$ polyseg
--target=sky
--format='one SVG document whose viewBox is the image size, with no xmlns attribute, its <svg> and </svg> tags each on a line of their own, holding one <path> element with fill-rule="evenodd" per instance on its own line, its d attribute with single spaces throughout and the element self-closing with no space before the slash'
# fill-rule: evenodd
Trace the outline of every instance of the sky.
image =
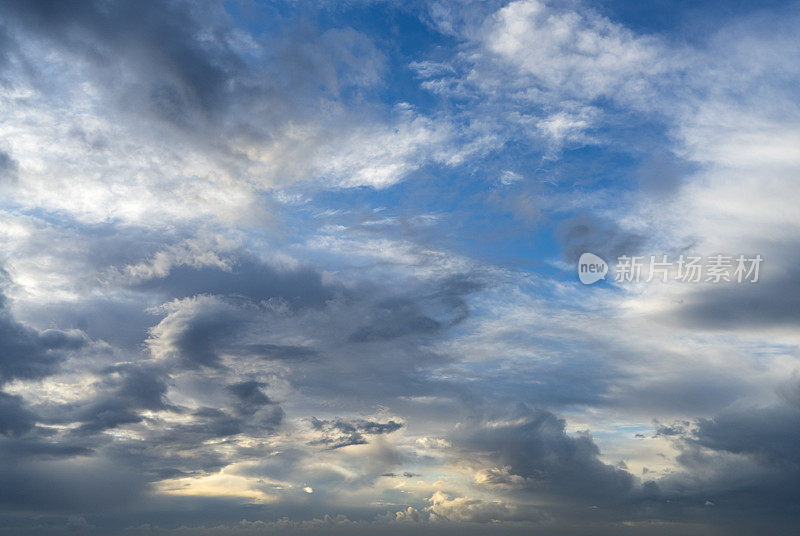
<svg viewBox="0 0 800 536">
<path fill-rule="evenodd" d="M 7 1 L 0 6 L 0 535 L 449 535 L 687 535 L 786 534 L 800 522 L 800 210 L 800 3 L 765 1 L 409 1 Z M 713 258 L 723 258 L 751 262 L 744 281 L 713 276 Z M 667 256 L 663 277 L 619 277 L 627 259 L 642 259 L 645 271 Z M 605 266 L 598 281 L 583 284 L 579 259 L 586 252 Z M 682 280 L 679 258 L 705 263 L 698 280 Z"/>
</svg>

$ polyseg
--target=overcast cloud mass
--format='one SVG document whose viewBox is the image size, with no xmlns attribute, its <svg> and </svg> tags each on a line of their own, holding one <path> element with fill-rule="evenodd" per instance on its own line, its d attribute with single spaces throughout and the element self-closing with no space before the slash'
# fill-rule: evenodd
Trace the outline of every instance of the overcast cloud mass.
<svg viewBox="0 0 800 536">
<path fill-rule="evenodd" d="M 451 535 L 776 535 L 792 533 L 800 523 L 800 41 L 800 4 L 793 2 L 539 1 L 226 1 L 7 1 L 0 4 L 0 535 Z M 758 282 L 614 281 L 618 256 L 762 256 Z M 609 277 L 591 286 L 579 283 L 575 262 L 588 251 L 610 262 Z"/>
</svg>

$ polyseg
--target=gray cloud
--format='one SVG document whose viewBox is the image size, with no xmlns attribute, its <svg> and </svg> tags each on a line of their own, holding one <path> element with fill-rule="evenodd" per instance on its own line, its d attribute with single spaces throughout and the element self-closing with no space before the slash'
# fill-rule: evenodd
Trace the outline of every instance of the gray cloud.
<svg viewBox="0 0 800 536">
<path fill-rule="evenodd" d="M 217 268 L 196 268 L 183 266 L 174 268 L 164 277 L 154 277 L 140 283 L 133 285 L 134 289 L 162 294 L 166 298 L 180 298 L 189 297 L 199 294 L 216 294 L 230 296 L 243 296 L 256 302 L 271 299 L 280 299 L 295 307 L 319 306 L 335 295 L 337 289 L 323 284 L 321 274 L 310 267 L 280 270 L 262 263 L 251 257 L 243 255 L 234 259 L 230 271 Z"/>
<path fill-rule="evenodd" d="M 280 425 L 284 417 L 284 411 L 261 390 L 267 385 L 262 382 L 248 380 L 229 385 L 225 388 L 237 399 L 235 406 L 236 412 L 244 417 L 253 419 L 253 424 L 260 430 L 271 430 Z"/>
<path fill-rule="evenodd" d="M 701 519 L 709 517 L 702 513 L 702 504 L 707 509 L 711 503 L 724 525 L 730 524 L 733 529 L 747 535 L 757 528 L 781 533 L 794 524 L 796 519 L 796 505 L 800 498 L 795 483 L 800 476 L 800 460 L 797 449 L 800 407 L 785 402 L 774 406 L 728 409 L 711 418 L 698 419 L 691 428 L 673 427 L 668 431 L 680 453 L 677 459 L 681 469 L 658 480 L 659 497 L 670 499 L 671 503 L 655 505 L 665 518 Z"/>
<path fill-rule="evenodd" d="M 369 442 L 366 436 L 389 434 L 398 430 L 403 427 L 403 423 L 390 420 L 384 423 L 360 419 L 349 421 L 341 419 L 323 420 L 312 417 L 311 423 L 314 430 L 321 433 L 323 437 L 313 440 L 311 444 L 324 446 L 330 449 L 337 449 L 347 446 L 365 444 Z"/>
<path fill-rule="evenodd" d="M 203 149 L 219 154 L 224 168 L 248 160 L 239 152 L 228 147 L 227 137 L 263 143 L 280 141 L 282 125 L 320 111 L 320 103 L 357 97 L 358 89 L 376 84 L 383 65 L 382 55 L 366 37 L 349 28 L 321 31 L 268 5 L 263 7 L 266 16 L 279 18 L 287 27 L 282 32 L 249 40 L 235 25 L 222 3 L 212 0 L 195 3 L 180 0 L 148 3 L 135 7 L 123 1 L 89 1 L 73 8 L 45 0 L 32 2 L 14 1 L 5 6 L 11 37 L 22 45 L 6 48 L 27 64 L 34 83 L 46 93 L 60 90 L 45 82 L 46 74 L 36 72 L 33 61 L 27 61 L 29 39 L 42 39 L 62 54 L 66 53 L 88 65 L 92 81 L 102 88 L 104 101 L 132 120 L 152 119 L 179 129 Z"/>
<path fill-rule="evenodd" d="M 532 410 L 521 404 L 508 420 L 494 422 L 490 421 L 466 422 L 451 436 L 453 443 L 468 454 L 484 455 L 492 467 L 508 467 L 508 473 L 521 478 L 520 486 L 527 490 L 557 497 L 562 501 L 581 503 L 586 507 L 595 506 L 606 507 L 622 503 L 634 492 L 636 480 L 627 472 L 604 463 L 599 458 L 600 450 L 588 434 L 580 433 L 570 436 L 565 433 L 566 422 L 552 413 L 542 410 Z"/>
<path fill-rule="evenodd" d="M 646 237 L 635 232 L 622 229 L 616 222 L 605 220 L 586 214 L 581 214 L 567 219 L 559 223 L 555 234 L 562 247 L 565 260 L 572 263 L 576 262 L 581 254 L 585 252 L 591 252 L 601 256 L 605 260 L 610 263 L 621 255 L 633 255 L 639 252 L 646 242 Z"/>
<path fill-rule="evenodd" d="M 170 408 L 165 401 L 167 386 L 163 378 L 163 372 L 155 368 L 131 366 L 126 365 L 111 368 L 106 371 L 106 379 L 100 389 L 101 394 L 90 402 L 88 406 L 80 409 L 75 417 L 83 423 L 77 433 L 96 432 L 113 428 L 122 424 L 138 423 L 143 419 L 138 410 L 161 410 Z"/>
<path fill-rule="evenodd" d="M 66 331 L 52 329 L 38 331 L 15 321 L 8 309 L 5 297 L 0 293 L 0 344 L 3 348 L 0 358 L 0 383 L 15 378 L 23 378 L 28 379 L 45 377 L 55 372 L 66 355 L 70 352 L 84 347 L 88 341 L 84 334 L 78 330 Z"/>
<path fill-rule="evenodd" d="M 722 329 L 763 328 L 796 325 L 800 317 L 800 311 L 797 306 L 795 297 L 800 295 L 800 271 L 796 270 L 797 265 L 792 262 L 795 258 L 793 254 L 791 258 L 778 260 L 778 256 L 773 257 L 773 262 L 786 263 L 787 268 L 770 266 L 768 257 L 762 264 L 758 283 L 736 283 L 716 285 L 691 294 L 684 298 L 685 302 L 674 309 L 674 321 L 684 326 L 709 329 Z M 787 245 L 787 249 L 793 249 L 793 246 Z"/>
<path fill-rule="evenodd" d="M 800 473 L 800 452 L 797 448 L 800 437 L 800 407 L 783 405 L 764 408 L 755 408 L 743 410 L 729 410 L 709 419 L 700 419 L 694 432 L 693 443 L 711 450 L 751 456 L 760 463 Z"/>
<path fill-rule="evenodd" d="M 300 346 L 269 344 L 253 344 L 242 347 L 242 352 L 246 354 L 269 360 L 290 361 L 303 361 L 315 359 L 319 355 L 319 351 L 306 347 Z"/>
<path fill-rule="evenodd" d="M 266 394 L 261 391 L 261 387 L 265 387 L 264 383 L 253 381 L 245 381 L 229 385 L 225 388 L 237 398 L 240 411 L 244 414 L 251 415 L 261 407 L 273 403 Z"/>
<path fill-rule="evenodd" d="M 652 198 L 667 198 L 674 195 L 686 181 L 693 168 L 690 164 L 681 160 L 673 154 L 665 152 L 657 152 L 647 156 L 640 165 L 636 173 L 638 185 L 642 193 Z"/>
<path fill-rule="evenodd" d="M 0 489 L 0 505 L 7 511 L 38 512 L 48 511 L 52 512 L 67 511 L 101 512 L 127 505 L 129 507 L 140 502 L 145 491 L 145 479 L 134 469 L 102 459 L 85 459 L 78 463 L 73 460 L 53 459 L 39 459 L 34 462 L 4 464 L 0 469 L 0 476 L 5 484 Z"/>
<path fill-rule="evenodd" d="M 591 182 L 617 166 L 631 170 L 617 143 L 639 147 L 640 112 L 659 92 L 658 77 L 676 72 L 666 39 L 640 35 L 581 6 L 510 3 L 439 2 L 395 8 L 367 3 L 376 20 L 361 15 L 366 4 L 165 2 L 94 1 L 77 4 L 11 1 L 0 8 L 0 75 L 10 140 L 0 151 L 0 186 L 13 192 L 0 212 L 3 254 L 14 268 L 14 309 L 0 296 L 0 434 L 0 533 L 218 533 L 579 534 L 723 534 L 791 531 L 798 515 L 798 391 L 771 407 L 746 407 L 795 365 L 791 332 L 781 331 L 780 359 L 749 360 L 741 354 L 769 341 L 727 337 L 688 341 L 699 355 L 674 348 L 688 332 L 660 308 L 656 320 L 622 308 L 616 288 L 580 295 L 549 266 L 519 273 L 497 265 L 477 267 L 507 253 L 573 260 L 587 250 L 611 260 L 640 252 L 649 239 L 628 226 L 611 206 L 600 217 L 582 208 L 616 192 Z M 786 328 L 797 321 L 794 271 L 764 273 L 763 284 L 687 294 L 683 321 L 698 328 Z M 660 138 L 636 173 L 640 190 L 628 192 L 634 201 L 671 201 L 692 177 Z M 640 432 L 656 413 L 662 420 L 637 443 L 672 444 L 679 454 L 655 481 L 642 484 L 624 468 L 644 464 L 641 458 L 606 464 L 626 451 L 629 426 Z M 566 421 L 599 423 L 602 435 L 571 431 Z M 589 148 L 614 135 L 609 157 Z M 557 226 L 553 247 L 549 217 L 572 214 Z M 720 368 L 721 359 L 738 350 L 736 366 Z M 546 409 L 505 409 L 520 400 Z M 776 48 L 753 55 L 773 63 Z M 656 107 L 663 111 L 678 100 L 672 96 Z M 421 79 L 404 81 L 410 66 Z M 634 456 L 656 457 L 650 448 Z"/>
<path fill-rule="evenodd" d="M 201 118 L 217 112 L 226 91 L 226 83 L 241 66 L 239 59 L 225 44 L 231 30 L 223 23 L 213 24 L 214 17 L 227 20 L 214 2 L 204 2 L 201 7 L 182 2 L 148 3 L 135 7 L 123 2 L 84 2 L 77 6 L 68 6 L 58 2 L 11 2 L 5 7 L 21 26 L 58 43 L 60 47 L 75 53 L 94 64 L 110 87 L 119 86 L 120 81 L 113 78 L 111 67 L 116 64 L 139 73 L 138 84 L 144 82 L 143 94 L 148 102 L 147 108 L 169 121 L 187 125 L 187 120 L 199 113 Z M 214 38 L 202 41 L 194 30 L 204 25 Z"/>
<path fill-rule="evenodd" d="M 454 326 L 465 320 L 469 315 L 469 308 L 463 297 L 484 287 L 481 282 L 466 275 L 452 277 L 441 281 L 437 281 L 432 292 L 410 297 L 402 296 L 394 296 L 380 301 L 371 306 L 368 323 L 355 330 L 350 336 L 351 341 L 360 342 L 385 341 L 406 336 L 422 336 L 434 334 L 446 328 Z"/>
<path fill-rule="evenodd" d="M 17 163 L 7 152 L 0 150 L 0 185 L 4 182 L 12 182 L 16 180 L 18 165 Z"/>
<path fill-rule="evenodd" d="M 19 435 L 30 430 L 35 423 L 36 417 L 33 413 L 24 407 L 24 403 L 21 397 L 10 395 L 6 393 L 0 392 L 0 434 L 9 435 Z"/>
<path fill-rule="evenodd" d="M 442 327 L 439 322 L 423 314 L 420 310 L 418 304 L 410 300 L 396 299 L 390 299 L 377 304 L 374 308 L 374 316 L 370 325 L 359 328 L 350 337 L 353 342 L 365 342 L 391 339 L 411 334 L 424 335 L 438 331 Z"/>
</svg>

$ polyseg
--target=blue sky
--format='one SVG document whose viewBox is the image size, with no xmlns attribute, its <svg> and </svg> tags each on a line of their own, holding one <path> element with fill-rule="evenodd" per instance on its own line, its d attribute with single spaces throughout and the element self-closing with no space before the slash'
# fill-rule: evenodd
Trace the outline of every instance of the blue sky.
<svg viewBox="0 0 800 536">
<path fill-rule="evenodd" d="M 433 1 L 429 2 L 87 2 L 7 2 L 0 10 L 0 510 L 0 534 L 627 534 L 660 535 L 784 533 L 798 523 L 800 392 L 797 329 L 800 141 L 798 7 L 796 2 Z M 665 281 L 619 281 L 619 256 L 762 257 L 758 282 L 682 281 L 673 264 Z M 577 279 L 577 258 L 588 251 L 609 262 L 606 279 L 586 286 Z"/>
</svg>

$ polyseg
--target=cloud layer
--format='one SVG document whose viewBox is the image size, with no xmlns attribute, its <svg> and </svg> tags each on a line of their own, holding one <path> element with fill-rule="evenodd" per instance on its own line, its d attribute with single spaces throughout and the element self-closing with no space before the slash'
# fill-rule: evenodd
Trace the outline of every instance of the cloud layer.
<svg viewBox="0 0 800 536">
<path fill-rule="evenodd" d="M 785 533 L 797 524 L 800 395 L 796 324 L 799 144 L 797 4 L 725 7 L 720 3 L 635 9 L 627 2 L 352 2 L 167 2 L 6 2 L 0 10 L 0 514 L 0 534 L 720 534 Z M 581 286 L 574 263 L 587 250 L 614 264 L 621 255 L 763 255 L 758 284 L 659 282 Z"/>
</svg>

